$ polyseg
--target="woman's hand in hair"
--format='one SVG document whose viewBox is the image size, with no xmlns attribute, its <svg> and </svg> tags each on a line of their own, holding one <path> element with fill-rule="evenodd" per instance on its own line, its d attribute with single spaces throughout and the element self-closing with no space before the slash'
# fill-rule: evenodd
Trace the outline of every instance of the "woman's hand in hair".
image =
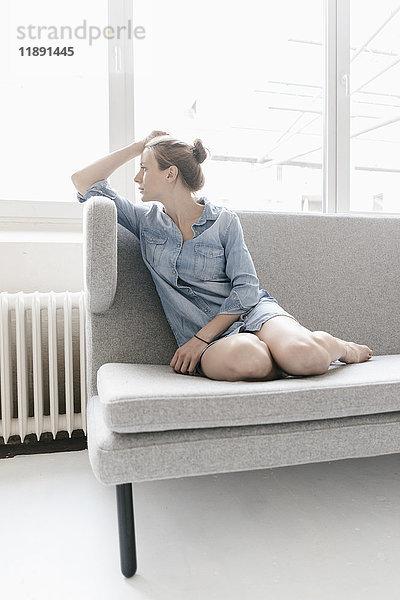
<svg viewBox="0 0 400 600">
<path fill-rule="evenodd" d="M 169 135 L 167 132 L 163 131 L 161 131 L 153 130 L 149 135 L 144 138 L 143 142 L 144 146 L 152 139 L 159 136 L 165 135 Z"/>
<path fill-rule="evenodd" d="M 193 375 L 196 366 L 202 352 L 207 345 L 206 343 L 193 337 L 187 342 L 179 348 L 176 351 L 169 365 L 178 373 Z"/>
</svg>

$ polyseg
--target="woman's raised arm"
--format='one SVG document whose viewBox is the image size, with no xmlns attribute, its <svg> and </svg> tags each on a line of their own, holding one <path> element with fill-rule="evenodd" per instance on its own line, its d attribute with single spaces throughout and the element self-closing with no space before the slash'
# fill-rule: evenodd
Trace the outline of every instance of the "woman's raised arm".
<svg viewBox="0 0 400 600">
<path fill-rule="evenodd" d="M 113 152 L 103 157 L 74 173 L 71 177 L 72 182 L 79 193 L 84 195 L 87 189 L 94 183 L 103 179 L 107 179 L 116 169 L 132 159 L 140 155 L 143 151 L 145 144 L 154 137 L 166 134 L 162 131 L 153 131 L 145 138 Z"/>
</svg>

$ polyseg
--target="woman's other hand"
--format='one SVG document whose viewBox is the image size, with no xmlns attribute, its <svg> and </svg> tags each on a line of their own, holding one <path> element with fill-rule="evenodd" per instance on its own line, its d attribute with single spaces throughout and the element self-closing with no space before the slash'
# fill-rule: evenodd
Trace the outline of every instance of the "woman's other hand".
<svg viewBox="0 0 400 600">
<path fill-rule="evenodd" d="M 71 179 L 78 192 L 83 195 L 90 186 L 94 183 L 107 178 L 118 168 L 130 160 L 135 158 L 141 155 L 147 142 L 160 135 L 167 135 L 162 131 L 158 131 L 154 130 L 145 138 L 113 152 L 74 173 L 71 177 Z"/>
<path fill-rule="evenodd" d="M 177 349 L 169 365 L 178 373 L 193 375 L 196 366 L 202 352 L 207 345 L 207 344 L 194 337 Z"/>
<path fill-rule="evenodd" d="M 163 131 L 161 131 L 153 130 L 150 134 L 143 139 L 143 146 L 144 146 L 152 139 L 156 137 L 165 135 L 169 135 L 167 132 Z"/>
</svg>

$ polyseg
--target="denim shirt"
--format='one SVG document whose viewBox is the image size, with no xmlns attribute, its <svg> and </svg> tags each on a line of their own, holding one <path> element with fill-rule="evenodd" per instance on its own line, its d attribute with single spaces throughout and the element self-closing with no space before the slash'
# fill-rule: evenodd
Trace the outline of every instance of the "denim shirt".
<svg viewBox="0 0 400 600">
<path fill-rule="evenodd" d="M 78 201 L 83 202 L 92 196 L 106 196 L 114 201 L 117 209 L 118 223 L 129 230 L 139 239 L 143 260 L 151 274 L 168 322 L 179 346 L 181 346 L 218 314 L 238 314 L 238 320 L 242 321 L 242 315 L 250 311 L 264 297 L 272 298 L 267 291 L 259 288 L 259 282 L 252 259 L 245 243 L 239 218 L 232 210 L 212 204 L 205 196 L 196 201 L 204 207 L 202 214 L 192 227 L 194 238 L 184 242 L 181 232 L 172 219 L 158 203 L 148 204 L 134 204 L 119 195 L 109 184 L 108 180 L 100 180 L 89 187 L 84 195 L 77 194 Z M 238 327 L 234 323 L 217 338 L 227 335 Z"/>
</svg>

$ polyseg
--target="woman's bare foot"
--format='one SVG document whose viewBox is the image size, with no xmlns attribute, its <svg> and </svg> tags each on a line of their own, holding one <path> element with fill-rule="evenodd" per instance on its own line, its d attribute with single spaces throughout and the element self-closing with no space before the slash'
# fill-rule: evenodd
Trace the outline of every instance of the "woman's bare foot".
<svg viewBox="0 0 400 600">
<path fill-rule="evenodd" d="M 357 363 L 364 362 L 370 359 L 373 355 L 373 351 L 369 347 L 365 345 L 361 345 L 351 342 L 339 340 L 344 343 L 345 351 L 344 353 L 338 360 L 344 363 Z"/>
</svg>

